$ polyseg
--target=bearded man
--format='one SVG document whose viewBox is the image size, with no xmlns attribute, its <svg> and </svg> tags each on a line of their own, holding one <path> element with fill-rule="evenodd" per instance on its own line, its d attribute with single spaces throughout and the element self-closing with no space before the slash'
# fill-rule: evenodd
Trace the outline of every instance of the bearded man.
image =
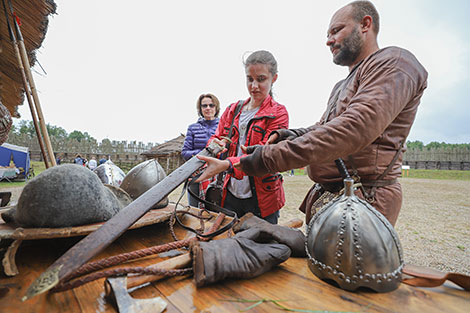
<svg viewBox="0 0 470 313">
<path fill-rule="evenodd" d="M 248 175 L 257 176 L 307 166 L 309 177 L 317 184 L 309 191 L 300 208 L 306 215 L 307 223 L 318 208 L 323 195 L 337 194 L 343 185 L 341 176 L 333 161 L 339 158 L 345 159 L 348 170 L 356 181 L 362 183 L 362 187 L 356 191 L 358 196 L 368 201 L 394 225 L 398 217 L 402 202 L 402 193 L 401 186 L 397 179 L 400 175 L 405 142 L 415 118 L 422 94 L 427 85 L 427 71 L 408 50 L 396 47 L 378 48 L 377 38 L 379 27 L 379 15 L 373 4 L 368 1 L 355 1 L 338 10 L 332 17 L 327 33 L 327 44 L 332 52 L 334 64 L 349 67 L 349 75 L 335 85 L 331 93 L 326 110 L 319 122 L 307 128 L 275 131 L 269 140 L 270 145 L 247 147 L 247 156 L 221 162 L 204 158 L 209 164 L 206 175 L 201 180 L 233 165 Z"/>
</svg>

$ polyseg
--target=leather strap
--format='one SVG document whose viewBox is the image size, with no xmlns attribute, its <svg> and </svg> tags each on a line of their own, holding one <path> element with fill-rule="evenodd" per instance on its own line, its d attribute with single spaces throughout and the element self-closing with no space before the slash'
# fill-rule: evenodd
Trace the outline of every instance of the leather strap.
<svg viewBox="0 0 470 313">
<path fill-rule="evenodd" d="M 230 128 L 229 129 L 228 138 L 231 139 L 234 126 L 234 121 L 236 116 L 237 116 L 244 104 L 244 100 L 239 100 L 235 109 Z M 223 184 L 224 172 L 220 172 L 217 176 L 215 185 L 222 188 Z M 231 142 L 227 142 L 226 147 L 227 151 L 223 153 L 220 157 L 221 160 L 227 159 L 226 158 L 228 154 L 228 150 Z"/>
<path fill-rule="evenodd" d="M 362 186 L 367 187 L 383 187 L 395 184 L 399 180 L 396 178 L 389 180 L 373 180 L 369 181 L 365 180 L 361 181 Z"/>
<path fill-rule="evenodd" d="M 458 273 L 445 273 L 434 269 L 413 265 L 405 264 L 402 273 L 410 277 L 404 277 L 402 282 L 409 285 L 419 287 L 435 287 L 439 286 L 443 284 L 448 280 L 456 284 L 461 287 L 466 291 L 470 291 L 470 276 Z"/>
<path fill-rule="evenodd" d="M 192 191 L 189 187 L 189 185 L 194 183 L 194 181 L 203 173 L 200 173 L 190 180 L 186 180 L 186 181 L 179 199 L 175 206 L 174 214 L 176 222 L 183 228 L 190 231 L 194 233 L 198 236 L 202 238 L 211 238 L 223 233 L 228 230 L 232 228 L 237 221 L 238 223 L 238 218 L 237 214 L 233 211 L 229 210 L 214 203 L 210 203 L 204 199 L 202 199 Z M 176 211 L 178 206 L 179 202 L 184 194 L 185 190 L 186 191 L 200 202 L 211 205 L 214 212 L 223 213 L 227 216 L 232 217 L 232 221 L 226 225 L 212 233 L 209 234 L 203 233 L 185 225 L 179 219 Z"/>
<path fill-rule="evenodd" d="M 373 203 L 375 200 L 375 195 L 377 187 L 382 187 L 386 186 L 391 185 L 397 182 L 397 178 L 390 180 L 382 180 L 390 171 L 393 167 L 399 156 L 402 148 L 403 148 L 405 141 L 403 140 L 400 145 L 395 154 L 392 160 L 389 164 L 385 170 L 377 179 L 373 180 L 362 181 L 358 173 L 357 168 L 353 159 L 352 155 L 348 155 L 348 161 L 352 167 L 353 173 L 353 177 L 356 182 L 361 182 L 361 190 L 365 198 L 369 203 Z M 366 191 L 364 187 L 369 187 L 371 188 L 369 192 Z"/>
</svg>

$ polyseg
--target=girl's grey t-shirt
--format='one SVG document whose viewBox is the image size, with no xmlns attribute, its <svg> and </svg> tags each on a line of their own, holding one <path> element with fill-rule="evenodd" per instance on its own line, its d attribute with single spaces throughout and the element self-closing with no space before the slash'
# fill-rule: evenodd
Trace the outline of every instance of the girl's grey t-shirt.
<svg viewBox="0 0 470 313">
<path fill-rule="evenodd" d="M 228 185 L 228 190 L 236 197 L 240 199 L 246 199 L 252 197 L 252 193 L 250 188 L 249 177 L 245 175 L 240 181 L 232 177 Z M 247 133 L 247 129 L 249 122 L 255 115 L 258 111 L 259 107 L 252 110 L 246 111 L 242 111 L 240 115 L 238 130 L 240 135 L 239 140 L 239 144 L 237 147 L 237 156 L 242 155 L 241 145 L 245 145 Z"/>
</svg>

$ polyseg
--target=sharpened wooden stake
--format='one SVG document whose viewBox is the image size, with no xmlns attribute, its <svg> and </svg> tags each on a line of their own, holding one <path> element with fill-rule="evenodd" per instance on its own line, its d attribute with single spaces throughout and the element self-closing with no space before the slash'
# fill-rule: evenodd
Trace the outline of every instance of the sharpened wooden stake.
<svg viewBox="0 0 470 313">
<path fill-rule="evenodd" d="M 21 57 L 27 78 L 28 79 L 31 92 L 33 98 L 41 129 L 46 147 L 47 153 L 50 159 L 50 163 L 53 166 L 57 166 L 51 143 L 42 111 L 37 91 L 33 77 L 31 71 L 29 60 L 24 43 L 23 37 L 17 21 L 13 15 L 13 9 L 11 4 L 11 0 L 9 0 L 10 12 L 13 17 L 15 28 L 17 35 L 18 40 L 17 40 Z"/>
<path fill-rule="evenodd" d="M 9 32 L 10 39 L 12 44 L 20 71 L 22 79 L 25 92 L 30 109 L 32 118 L 41 152 L 42 153 L 46 169 L 49 168 L 49 164 L 48 160 L 44 146 L 43 137 L 40 130 L 34 106 L 25 72 L 19 49 L 18 43 L 11 27 L 5 2 L 5 0 L 2 0 L 7 24 Z"/>
</svg>

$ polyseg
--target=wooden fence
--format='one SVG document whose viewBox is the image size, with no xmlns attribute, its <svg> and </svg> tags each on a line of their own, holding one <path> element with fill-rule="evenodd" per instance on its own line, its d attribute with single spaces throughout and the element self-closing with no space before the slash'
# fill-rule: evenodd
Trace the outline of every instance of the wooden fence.
<svg viewBox="0 0 470 313">
<path fill-rule="evenodd" d="M 101 143 L 84 141 L 80 142 L 76 140 L 61 140 L 51 137 L 51 143 L 54 151 L 55 157 L 60 156 L 63 163 L 72 163 L 77 154 L 89 160 L 94 156 L 98 161 L 102 158 L 110 159 L 117 165 L 124 170 L 128 170 L 139 163 L 147 159 L 141 153 L 149 150 L 157 144 L 155 143 L 146 143 L 134 141 L 129 142 L 125 141 L 117 141 L 103 140 Z M 8 143 L 28 147 L 30 152 L 31 160 L 36 161 L 43 161 L 43 159 L 37 139 L 24 134 L 20 135 L 13 134 L 9 136 Z"/>
<path fill-rule="evenodd" d="M 405 153 L 403 159 L 403 164 L 408 165 L 413 169 L 427 169 L 450 170 L 470 170 L 470 149 L 458 148 L 446 149 L 444 148 L 426 149 L 421 150 L 416 148 L 417 149 L 408 149 Z"/>
<path fill-rule="evenodd" d="M 63 140 L 59 141 L 54 138 L 51 138 L 52 143 L 55 154 L 61 156 L 64 162 L 72 162 L 77 154 L 90 160 L 93 156 L 98 160 L 104 157 L 111 160 L 117 165 L 124 169 L 129 169 L 133 166 L 146 160 L 147 158 L 140 154 L 159 144 L 138 142 L 116 141 L 103 140 L 101 143 L 91 142 L 79 142 L 75 140 Z M 407 150 L 403 157 L 403 164 L 408 165 L 413 169 L 465 170 L 470 170 L 470 149 L 466 148 L 445 148 L 423 149 L 413 148 Z M 26 136 L 20 136 L 16 135 L 9 137 L 8 143 L 29 147 L 32 161 L 43 161 L 37 139 Z M 180 155 L 169 155 L 164 157 L 157 157 L 157 159 L 168 174 L 185 162 Z"/>
</svg>

